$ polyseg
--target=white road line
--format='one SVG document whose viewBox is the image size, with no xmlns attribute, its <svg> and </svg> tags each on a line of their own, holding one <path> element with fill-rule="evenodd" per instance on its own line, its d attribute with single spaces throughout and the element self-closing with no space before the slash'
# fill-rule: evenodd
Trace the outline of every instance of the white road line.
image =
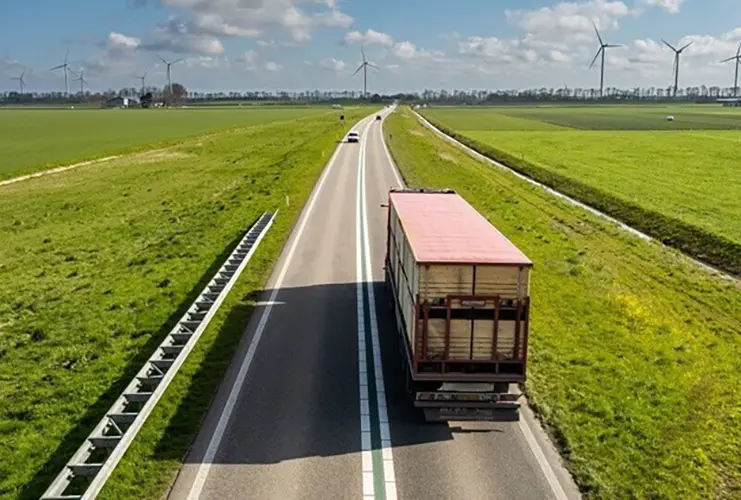
<svg viewBox="0 0 741 500">
<path fill-rule="evenodd" d="M 565 493 L 549 462 L 527 423 L 521 414 L 518 424 L 523 433 L 531 451 L 534 455 L 552 491 L 558 500 L 569 500 Z"/>
<path fill-rule="evenodd" d="M 385 142 L 383 131 L 383 127 L 385 123 L 385 120 L 393 111 L 386 114 L 381 122 L 379 129 L 380 140 L 386 155 L 387 161 L 390 168 L 395 177 L 398 187 L 402 188 L 405 187 L 405 184 L 401 177 L 397 167 Z"/>
<path fill-rule="evenodd" d="M 188 496 L 188 500 L 194 500 L 199 498 L 214 459 L 219 448 L 229 420 L 244 383 L 256 350 L 269 318 L 271 312 L 296 249 L 324 184 L 335 164 L 337 156 L 342 149 L 342 143 L 334 152 L 322 174 L 314 190 L 303 214 L 290 248 L 266 305 L 247 353 L 242 362 L 235 381 L 211 439 L 203 460 L 199 467 L 197 474 Z"/>
<path fill-rule="evenodd" d="M 362 189 L 360 194 L 362 198 L 362 212 L 364 232 L 363 236 L 365 252 L 365 264 L 367 277 L 366 286 L 368 290 L 370 322 L 372 345 L 372 351 L 374 363 L 375 381 L 381 441 L 386 500 L 396 500 L 397 495 L 390 430 L 381 355 L 376 310 L 376 304 L 373 286 L 373 278 L 369 237 L 365 180 L 366 174 L 366 156 L 367 134 L 360 152 L 362 156 L 361 169 Z"/>
<path fill-rule="evenodd" d="M 361 197 L 362 175 L 362 164 L 364 156 L 363 145 L 368 127 L 367 125 L 362 134 L 358 156 L 358 171 L 356 189 L 356 283 L 357 309 L 358 361 L 361 428 L 362 485 L 363 499 L 374 499 L 375 495 L 372 453 L 370 407 L 366 357 L 366 344 L 365 313 L 363 289 L 363 267 L 361 219 L 362 215 Z"/>
</svg>

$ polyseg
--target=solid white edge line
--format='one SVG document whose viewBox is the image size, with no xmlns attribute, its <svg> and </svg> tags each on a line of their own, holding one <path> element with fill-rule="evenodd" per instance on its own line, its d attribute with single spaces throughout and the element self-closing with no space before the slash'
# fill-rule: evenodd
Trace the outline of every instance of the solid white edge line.
<svg viewBox="0 0 741 500">
<path fill-rule="evenodd" d="M 384 474 L 385 491 L 387 500 L 396 500 L 397 494 L 389 421 L 387 411 L 387 405 L 378 327 L 375 296 L 373 288 L 373 279 L 367 211 L 366 184 L 366 162 L 367 134 L 365 134 L 366 141 L 362 150 L 362 165 L 361 174 L 362 178 L 361 203 L 363 210 L 362 214 L 364 231 L 363 240 L 365 251 L 365 264 L 367 277 L 366 284 L 368 292 L 370 323 L 372 342 L 372 351 L 376 383 L 376 393 L 378 412 L 379 427 L 381 438 L 382 458 Z M 383 136 L 381 140 L 383 145 Z"/>
<path fill-rule="evenodd" d="M 341 143 L 335 150 L 320 178 L 303 213 L 290 248 L 269 298 L 267 307 L 263 312 L 245 357 L 242 362 L 238 373 L 211 439 L 188 496 L 188 500 L 195 500 L 199 498 L 214 459 L 219 448 L 235 405 L 243 386 L 252 361 L 280 289 L 296 249 L 324 184 L 335 164 L 344 143 Z"/>
<path fill-rule="evenodd" d="M 383 133 L 383 129 L 385 122 L 386 118 L 396 111 L 396 107 L 394 107 L 391 112 L 387 113 L 384 117 L 379 128 L 379 132 L 381 143 L 383 147 L 387 160 L 389 166 L 391 170 L 395 177 L 398 187 L 402 188 L 405 187 L 405 184 L 401 177 L 401 176 L 395 163 L 385 142 L 385 138 Z"/>
<path fill-rule="evenodd" d="M 564 490 L 543 451 L 536 439 L 524 417 L 520 414 L 519 426 L 528 444 L 530 449 L 534 455 L 552 491 L 558 500 L 568 500 Z"/>
</svg>

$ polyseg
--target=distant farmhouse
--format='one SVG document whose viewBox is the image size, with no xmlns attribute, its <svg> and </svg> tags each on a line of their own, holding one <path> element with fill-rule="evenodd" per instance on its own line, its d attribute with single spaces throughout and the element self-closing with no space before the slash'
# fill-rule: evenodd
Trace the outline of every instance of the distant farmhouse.
<svg viewBox="0 0 741 500">
<path fill-rule="evenodd" d="M 716 100 L 718 101 L 716 102 L 721 103 L 724 107 L 737 107 L 741 106 L 741 98 L 720 98 Z"/>
<path fill-rule="evenodd" d="M 104 102 L 104 107 L 109 108 L 123 108 L 132 107 L 136 105 L 137 101 L 134 99 L 126 97 L 117 96 L 112 98 L 111 98 Z"/>
</svg>

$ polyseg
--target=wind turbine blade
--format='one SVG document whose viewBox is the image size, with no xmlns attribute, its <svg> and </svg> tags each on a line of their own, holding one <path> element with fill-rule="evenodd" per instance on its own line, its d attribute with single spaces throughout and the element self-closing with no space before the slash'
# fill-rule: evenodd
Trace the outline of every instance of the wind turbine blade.
<svg viewBox="0 0 741 500">
<path fill-rule="evenodd" d="M 352 76 L 354 76 L 364 67 L 365 63 L 361 64 L 358 68 L 353 74 Z"/>
<path fill-rule="evenodd" d="M 589 67 L 590 70 L 594 65 L 601 52 L 604 50 L 602 46 L 598 49 L 598 50 L 596 54 Z"/>
<path fill-rule="evenodd" d="M 157 56 L 163 63 L 168 64 L 169 64 L 166 60 L 161 57 L 162 56 L 157 55 Z"/>
<path fill-rule="evenodd" d="M 64 68 L 65 65 L 61 65 L 54 67 L 49 70 L 52 71 L 59 69 Z"/>
<path fill-rule="evenodd" d="M 678 56 L 679 55 L 675 56 L 673 65 L 672 76 L 673 76 L 676 74 L 678 66 Z"/>
<path fill-rule="evenodd" d="M 362 59 L 365 64 L 367 62 L 366 59 L 364 52 L 364 50 L 362 46 L 361 45 L 361 49 Z"/>
<path fill-rule="evenodd" d="M 740 43 L 738 48 L 737 51 L 736 58 L 741 57 L 741 43 Z"/>
<path fill-rule="evenodd" d="M 64 61 L 65 65 L 67 64 L 69 52 L 69 48 L 67 48 Z"/>
<path fill-rule="evenodd" d="M 182 61 L 186 58 L 180 58 L 170 64 L 172 65 L 177 64 L 177 63 Z"/>
<path fill-rule="evenodd" d="M 678 52 L 681 52 L 687 48 L 691 45 L 692 45 L 694 41 L 691 41 L 685 45 L 678 50 Z"/>
<path fill-rule="evenodd" d="M 740 56 L 735 56 L 728 58 L 721 61 L 719 62 L 721 63 L 725 63 L 738 58 Z"/>
<path fill-rule="evenodd" d="M 677 49 L 662 38 L 662 42 L 675 52 L 677 52 Z"/>
<path fill-rule="evenodd" d="M 592 21 L 593 26 L 598 38 L 601 45 L 604 45 L 604 43 L 598 30 L 595 23 L 593 22 Z"/>
<path fill-rule="evenodd" d="M 142 78 L 146 78 L 146 77 L 148 73 L 146 70 L 144 74 L 142 77 Z"/>
<path fill-rule="evenodd" d="M 371 63 L 367 63 L 367 67 L 368 66 L 375 69 L 380 69 L 379 67 Z"/>
</svg>

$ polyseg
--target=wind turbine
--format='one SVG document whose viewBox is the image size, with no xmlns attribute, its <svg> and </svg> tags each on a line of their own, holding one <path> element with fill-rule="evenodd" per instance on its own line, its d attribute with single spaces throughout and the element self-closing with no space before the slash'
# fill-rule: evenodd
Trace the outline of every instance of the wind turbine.
<svg viewBox="0 0 741 500">
<path fill-rule="evenodd" d="M 80 70 L 79 77 L 73 80 L 74 81 L 79 81 L 80 83 L 80 93 L 81 97 L 84 96 L 84 90 L 83 86 L 88 83 L 84 78 L 84 70 Z"/>
<path fill-rule="evenodd" d="M 694 42 L 692 40 L 687 44 L 679 49 L 677 49 L 667 42 L 662 38 L 662 42 L 665 44 L 675 52 L 674 64 L 673 73 L 675 78 L 674 83 L 674 89 L 673 94 L 676 99 L 678 87 L 679 63 L 679 59 L 682 52 Z"/>
<path fill-rule="evenodd" d="M 137 76 L 136 78 L 141 80 L 142 83 L 141 88 L 141 93 L 142 97 L 144 95 L 145 83 L 145 79 L 148 73 L 148 72 L 145 71 L 144 75 L 140 76 Z"/>
<path fill-rule="evenodd" d="M 69 49 L 67 49 L 65 56 L 64 63 L 58 66 L 51 68 L 50 71 L 53 71 L 59 69 L 64 69 L 65 87 L 65 93 L 66 97 L 69 93 L 68 80 L 68 74 L 67 76 L 68 68 L 68 62 Z"/>
<path fill-rule="evenodd" d="M 20 85 L 20 94 L 23 95 L 23 92 L 25 84 L 24 78 L 25 72 L 24 70 L 20 76 L 21 77 L 15 77 L 10 79 L 14 80 L 18 80 Z"/>
<path fill-rule="evenodd" d="M 736 55 L 730 58 L 721 61 L 721 63 L 729 62 L 730 61 L 735 60 L 735 70 L 734 85 L 733 96 L 737 98 L 738 86 L 738 82 L 739 66 L 741 59 L 741 44 L 740 42 Z"/>
<path fill-rule="evenodd" d="M 366 60 L 363 48 L 361 47 L 362 60 L 363 62 L 353 74 L 354 77 L 362 68 L 363 72 L 363 97 L 367 97 L 367 66 L 375 69 L 379 69 L 378 67 L 372 64 Z"/>
<path fill-rule="evenodd" d="M 600 43 L 600 46 L 589 68 L 591 69 L 601 53 L 601 66 L 600 89 L 600 97 L 603 97 L 604 83 L 605 56 L 606 49 L 608 48 L 621 47 L 617 44 L 610 44 L 604 43 L 598 30 L 595 23 L 593 22 L 594 28 Z"/>
<path fill-rule="evenodd" d="M 167 61 L 158 55 L 157 57 L 164 63 L 166 64 L 166 69 L 167 87 L 168 91 L 166 97 L 170 95 L 172 91 L 171 74 L 171 66 L 180 62 L 184 60 L 183 58 L 170 62 Z"/>
</svg>

